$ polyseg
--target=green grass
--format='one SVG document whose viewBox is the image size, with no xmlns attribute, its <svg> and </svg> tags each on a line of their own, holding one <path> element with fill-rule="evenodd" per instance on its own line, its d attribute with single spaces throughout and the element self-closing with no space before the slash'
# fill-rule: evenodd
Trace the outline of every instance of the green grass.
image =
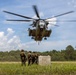
<svg viewBox="0 0 76 75">
<path fill-rule="evenodd" d="M 14 63 L 10 62 L 6 62 L 4 63 L 0 63 L 0 75 L 76 75 L 76 62 L 52 62 L 50 66 L 44 66 L 34 65 L 28 66 L 29 65 L 24 66 L 21 66 L 21 63 Z"/>
</svg>

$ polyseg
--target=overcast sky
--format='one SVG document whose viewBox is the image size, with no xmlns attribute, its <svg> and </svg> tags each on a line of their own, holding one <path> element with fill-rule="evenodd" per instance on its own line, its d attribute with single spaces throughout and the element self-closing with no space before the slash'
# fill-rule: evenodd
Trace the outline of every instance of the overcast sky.
<svg viewBox="0 0 76 75">
<path fill-rule="evenodd" d="M 38 46 L 38 43 L 32 39 L 28 35 L 28 28 L 30 28 L 31 21 L 30 23 L 14 22 L 7 22 L 6 19 L 25 19 L 17 16 L 16 16 L 8 14 L 3 12 L 3 10 L 9 11 L 15 13 L 22 14 L 20 15 L 25 15 L 31 17 L 35 17 L 35 14 L 32 8 L 32 5 L 37 5 L 40 15 L 40 17 L 46 19 L 44 18 L 49 18 L 53 16 L 57 15 L 70 11 L 74 11 L 74 13 L 72 13 L 62 16 L 55 18 L 53 18 L 60 21 L 65 20 L 76 20 L 76 0 L 64 0 L 66 1 L 62 0 L 0 0 L 0 51 L 7 51 L 20 49 L 35 51 L 49 51 L 54 49 L 59 50 L 65 49 L 68 45 L 72 45 L 75 49 L 76 43 L 76 22 L 56 22 L 56 25 L 59 25 L 59 27 L 56 27 L 50 24 L 48 28 L 52 30 L 52 33 L 50 37 L 46 40 L 42 40 Z"/>
</svg>

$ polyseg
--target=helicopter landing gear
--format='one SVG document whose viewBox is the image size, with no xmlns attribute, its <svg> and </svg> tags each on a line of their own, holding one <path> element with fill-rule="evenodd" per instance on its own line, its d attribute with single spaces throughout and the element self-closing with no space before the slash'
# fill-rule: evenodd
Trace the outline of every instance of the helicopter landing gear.
<svg viewBox="0 0 76 75">
<path fill-rule="evenodd" d="M 34 39 L 34 37 L 31 37 L 31 39 Z"/>
<path fill-rule="evenodd" d="M 47 40 L 46 36 L 44 39 L 45 40 Z"/>
</svg>

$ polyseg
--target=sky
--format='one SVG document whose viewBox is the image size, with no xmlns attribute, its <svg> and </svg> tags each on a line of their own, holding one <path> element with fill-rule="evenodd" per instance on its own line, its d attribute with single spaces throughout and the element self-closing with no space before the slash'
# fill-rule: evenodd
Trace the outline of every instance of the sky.
<svg viewBox="0 0 76 75">
<path fill-rule="evenodd" d="M 5 20 L 8 19 L 25 19 L 23 18 L 9 14 L 3 12 L 4 10 L 19 14 L 24 15 L 31 17 L 35 17 L 36 16 L 34 11 L 33 10 L 32 5 L 37 5 L 39 11 L 40 17 L 44 19 L 51 18 L 53 16 L 57 15 L 70 11 L 74 11 L 74 12 L 63 16 L 57 17 L 51 20 L 56 20 L 60 21 L 65 20 L 76 20 L 76 0 L 64 0 L 66 1 L 62 0 L 0 0 L 0 51 L 5 51 L 16 50 L 20 49 L 19 50 L 23 49 L 29 51 L 29 50 L 32 51 L 49 51 L 54 49 L 57 50 L 62 50 L 67 49 L 65 48 L 69 45 L 72 45 L 75 49 L 76 43 L 76 22 L 59 22 L 55 21 L 54 25 L 49 24 L 48 28 L 52 30 L 52 33 L 49 38 L 46 39 L 48 40 L 42 40 L 39 44 L 38 46 L 38 42 L 35 41 L 28 36 L 28 28 L 32 28 L 29 25 L 32 23 L 30 22 L 31 23 L 21 22 L 10 22 Z M 55 24 L 59 26 L 58 27 L 54 26 Z"/>
</svg>

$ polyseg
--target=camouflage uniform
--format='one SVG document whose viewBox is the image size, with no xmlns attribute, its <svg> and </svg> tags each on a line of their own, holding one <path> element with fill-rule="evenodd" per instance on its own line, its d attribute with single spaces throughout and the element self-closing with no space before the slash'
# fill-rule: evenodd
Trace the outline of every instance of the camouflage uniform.
<svg viewBox="0 0 76 75">
<path fill-rule="evenodd" d="M 32 64 L 36 63 L 35 62 L 35 53 L 33 51 L 32 58 Z"/>
<path fill-rule="evenodd" d="M 22 66 L 25 65 L 26 65 L 26 56 L 24 52 L 24 50 L 21 50 L 20 56 L 21 58 Z"/>
<path fill-rule="evenodd" d="M 38 54 L 35 54 L 35 63 L 38 64 Z"/>
<path fill-rule="evenodd" d="M 32 62 L 32 55 L 30 51 L 28 54 L 28 64 L 29 66 Z"/>
<path fill-rule="evenodd" d="M 38 64 L 38 54 L 34 52 L 33 51 L 32 58 L 32 64 L 35 64 L 33 63 Z"/>
</svg>

